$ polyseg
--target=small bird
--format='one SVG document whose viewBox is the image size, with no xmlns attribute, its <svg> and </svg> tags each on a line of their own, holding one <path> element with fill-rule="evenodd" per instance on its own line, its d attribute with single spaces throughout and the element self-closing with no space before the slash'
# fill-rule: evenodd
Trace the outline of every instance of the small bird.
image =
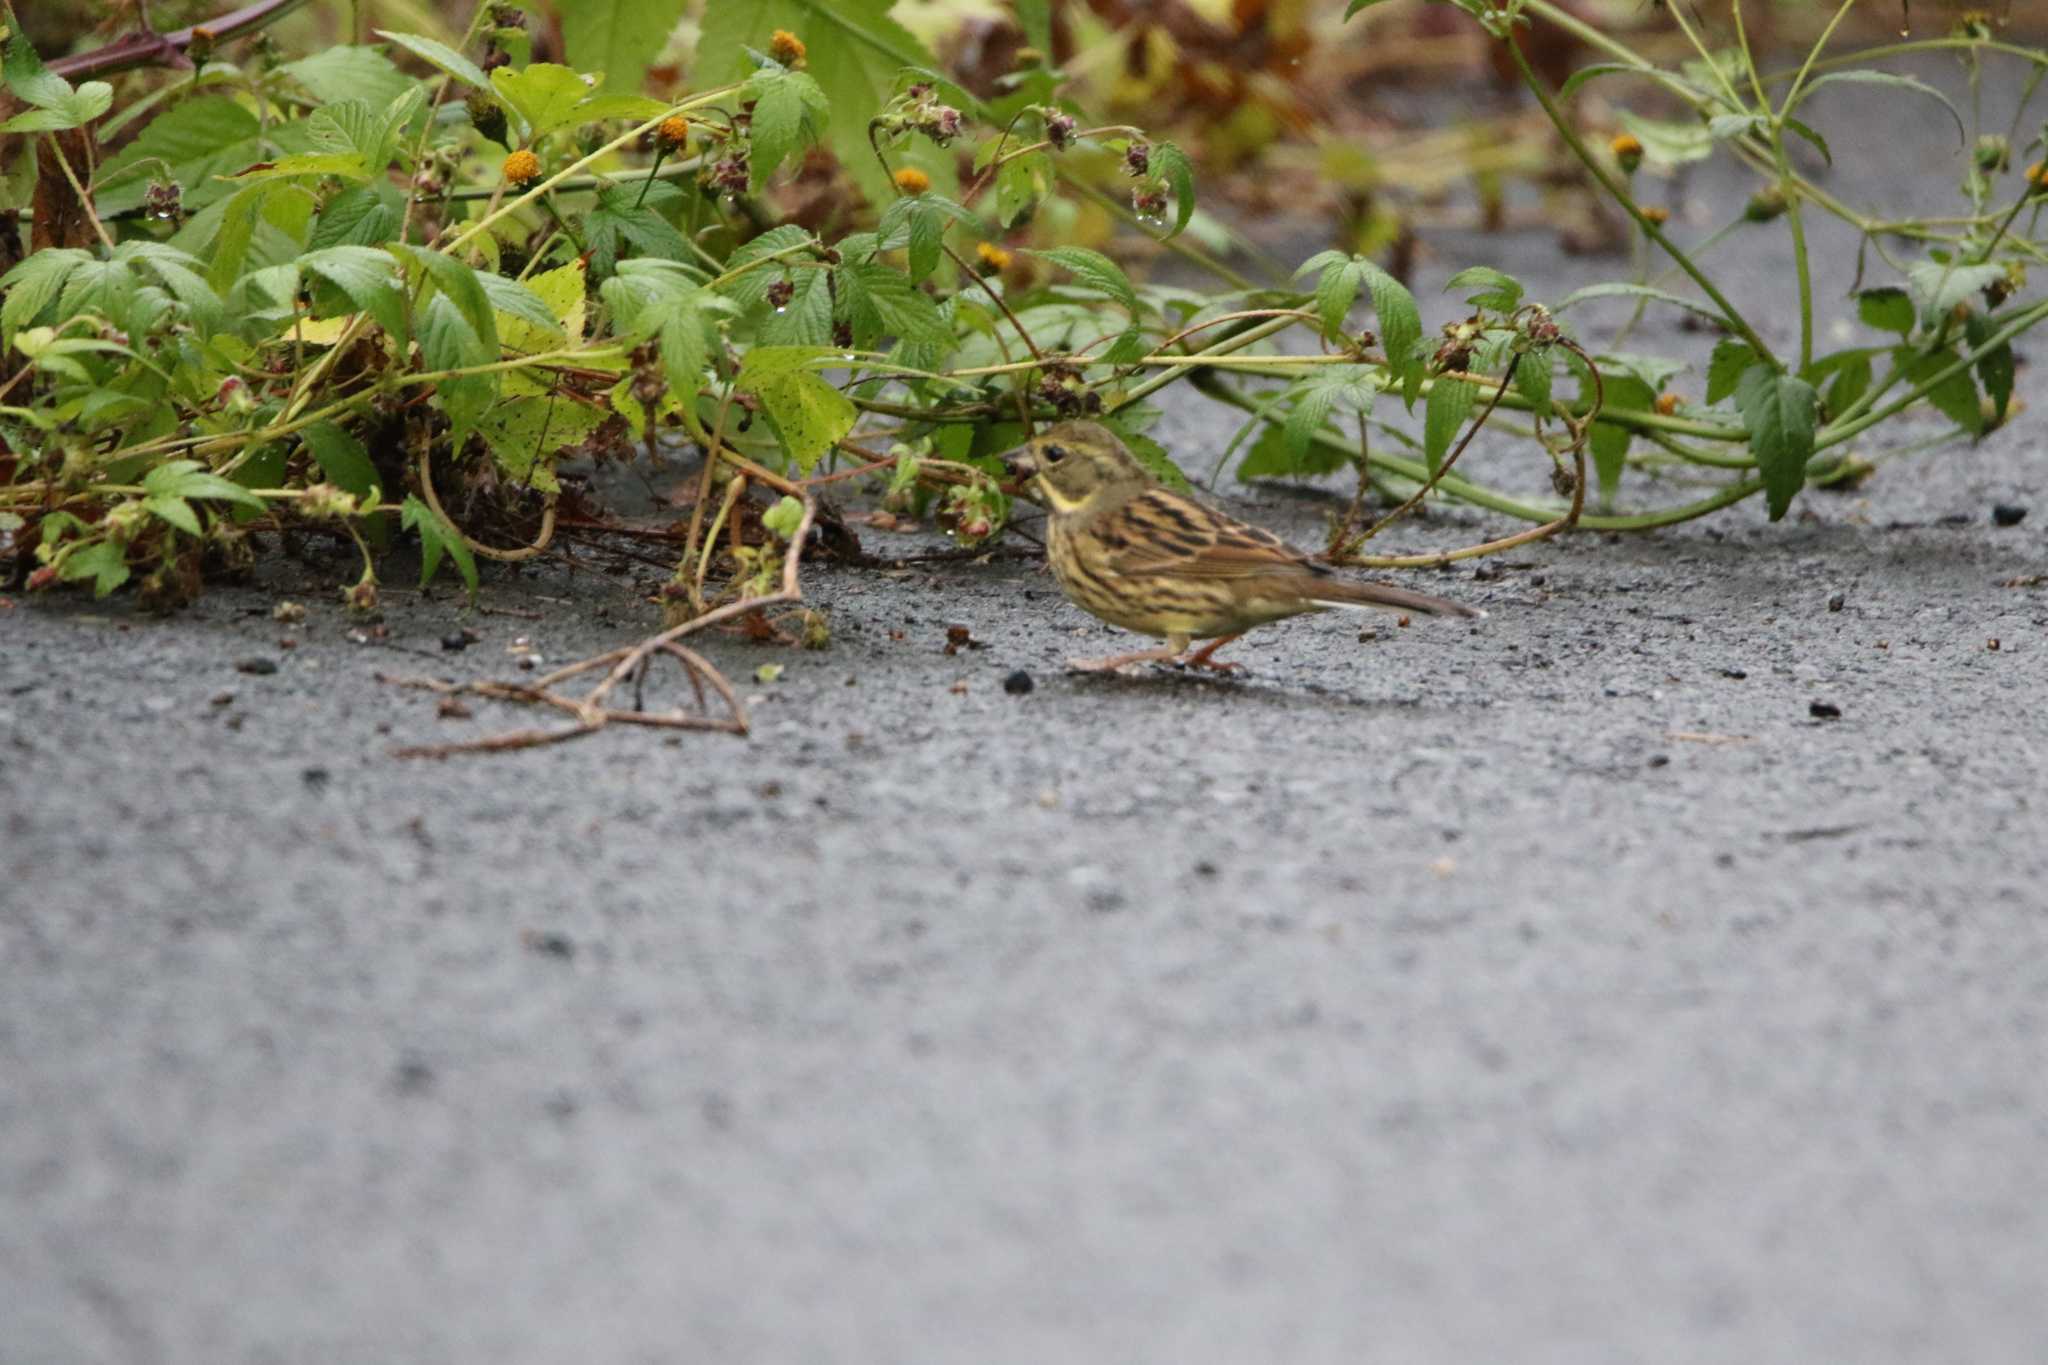
<svg viewBox="0 0 2048 1365">
<path fill-rule="evenodd" d="M 1052 570 L 1069 599 L 1101 620 L 1167 641 L 1159 648 L 1096 659 L 1071 659 L 1068 666 L 1081 671 L 1113 671 L 1134 663 L 1184 661 L 1186 665 L 1228 671 L 1239 665 L 1213 660 L 1214 653 L 1252 627 L 1323 608 L 1379 609 L 1463 617 L 1484 616 L 1475 608 L 1391 585 L 1346 580 L 1274 536 L 1165 487 L 1132 455 L 1115 433 L 1095 422 L 1067 421 L 1049 427 L 1002 458 L 1050 513 L 1047 546 Z M 1211 641 L 1189 656 L 1193 640 Z"/>
</svg>

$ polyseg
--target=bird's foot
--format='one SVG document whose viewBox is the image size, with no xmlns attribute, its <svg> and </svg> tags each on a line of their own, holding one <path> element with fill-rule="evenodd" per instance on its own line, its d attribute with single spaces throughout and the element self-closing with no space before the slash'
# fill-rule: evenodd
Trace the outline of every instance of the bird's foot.
<svg viewBox="0 0 2048 1365">
<path fill-rule="evenodd" d="M 1239 635 L 1230 635 L 1215 639 L 1184 660 L 1184 667 L 1206 669 L 1227 675 L 1243 671 L 1243 665 L 1237 662 L 1216 660 L 1212 657 L 1217 651 L 1236 640 Z"/>
<path fill-rule="evenodd" d="M 1140 651 L 1098 658 L 1072 658 L 1067 661 L 1069 671 L 1095 673 L 1117 673 L 1130 665 L 1154 662 L 1170 662 L 1176 660 L 1183 651 L 1166 646 L 1152 650 Z"/>
</svg>

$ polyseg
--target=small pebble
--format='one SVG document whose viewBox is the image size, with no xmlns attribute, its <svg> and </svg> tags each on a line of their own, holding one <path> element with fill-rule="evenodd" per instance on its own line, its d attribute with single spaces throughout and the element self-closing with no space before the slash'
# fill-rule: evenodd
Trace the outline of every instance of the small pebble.
<svg viewBox="0 0 2048 1365">
<path fill-rule="evenodd" d="M 2024 506 L 2012 504 L 1998 504 L 1993 507 L 1992 518 L 1995 525 L 2001 527 L 2009 527 L 2017 525 L 2026 517 L 2029 509 Z"/>
<path fill-rule="evenodd" d="M 1836 592 L 1827 599 L 1827 611 L 1832 612 L 1840 612 L 1844 607 L 1846 598 L 1844 593 Z"/>
<path fill-rule="evenodd" d="M 252 657 L 238 661 L 234 666 L 238 672 L 253 675 L 270 675 L 278 672 L 278 666 L 275 660 L 262 657 Z"/>
<path fill-rule="evenodd" d="M 443 636 L 440 643 L 443 651 L 458 652 L 467 648 L 471 642 L 466 633 L 460 632 L 453 632 Z"/>
<path fill-rule="evenodd" d="M 278 623 L 291 624 L 302 622 L 306 619 L 306 608 L 301 604 L 289 601 L 282 601 L 273 606 L 272 619 Z"/>
<path fill-rule="evenodd" d="M 567 935 L 555 932 L 545 932 L 526 930 L 522 935 L 523 943 L 532 951 L 564 959 L 572 959 L 576 951 L 574 942 Z"/>
<path fill-rule="evenodd" d="M 231 705 L 235 699 L 235 694 L 231 691 L 223 691 L 214 695 L 211 699 L 211 704 L 216 707 L 223 707 Z"/>
<path fill-rule="evenodd" d="M 1034 690 L 1035 682 L 1027 671 L 1020 669 L 1009 674 L 1004 680 L 1003 688 L 1006 693 L 1015 696 L 1027 695 Z"/>
<path fill-rule="evenodd" d="M 1665 754 L 1654 754 L 1648 760 L 1648 766 L 1654 769 L 1668 766 L 1671 758 Z"/>
<path fill-rule="evenodd" d="M 331 776 L 329 770 L 323 767 L 314 766 L 302 770 L 302 780 L 309 789 L 316 790 L 323 790 L 330 780 Z"/>
<path fill-rule="evenodd" d="M 1720 671 L 1724 677 L 1735 680 L 1745 680 L 1748 675 L 1745 669 L 1737 668 L 1725 668 Z"/>
<path fill-rule="evenodd" d="M 1809 709 L 1810 716 L 1816 719 L 1829 720 L 1841 719 L 1842 713 L 1840 707 L 1832 703 L 1816 701 L 1810 704 Z"/>
</svg>

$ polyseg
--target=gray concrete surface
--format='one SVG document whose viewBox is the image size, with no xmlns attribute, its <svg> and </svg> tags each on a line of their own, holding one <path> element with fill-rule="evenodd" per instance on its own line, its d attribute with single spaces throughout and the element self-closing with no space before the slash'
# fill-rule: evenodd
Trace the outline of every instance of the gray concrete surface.
<svg viewBox="0 0 2048 1365">
<path fill-rule="evenodd" d="M 388 748 L 525 720 L 484 703 L 464 722 L 374 673 L 506 674 L 517 635 L 559 660 L 629 639 L 648 619 L 628 586 L 555 568 L 490 576 L 480 615 L 450 596 L 392 597 L 388 640 L 356 644 L 331 598 L 339 561 L 283 562 L 166 623 L 70 596 L 14 604 L 0 632 L 0 1361 L 1019 1361 L 2034 1361 L 2048 1338 L 2048 900 L 2043 808 L 2048 605 L 2048 515 L 2038 410 L 1976 448 L 1949 444 L 1771 527 L 1753 510 L 1650 538 L 1581 538 L 1517 555 L 1504 577 L 1419 576 L 1493 612 L 1479 627 L 1328 616 L 1268 629 L 1240 645 L 1246 678 L 1071 679 L 1058 661 L 1115 643 L 1018 562 L 891 575 L 818 566 L 806 581 L 837 631 L 823 654 L 714 641 L 733 676 L 781 661 L 781 682 L 752 684 L 753 740 L 618 731 L 555 750 L 433 764 L 392 760 Z M 1530 240 L 1438 240 L 1431 280 L 1477 258 L 1530 270 L 1547 294 L 1610 269 Z M 1908 119 L 1824 124 L 1844 165 L 1941 131 Z M 1324 505 L 1265 488 L 1237 509 L 1309 541 Z M 1179 449 L 1217 451 L 1228 428 L 1194 400 L 1168 417 Z M 1400 538 L 1449 547 L 1501 523 L 1450 509 Z M 1767 273 L 1746 274 L 1744 297 L 1787 334 Z M 943 655 L 947 624 L 966 623 L 986 648 Z M 268 618 L 279 599 L 312 604 L 289 633 Z M 1528 460 L 1502 447 L 1477 457 L 1507 479 Z M 2033 504 L 2019 527 L 1991 526 L 1995 502 Z M 1700 346 L 1659 323 L 1643 349 Z M 466 624 L 483 640 L 457 655 L 438 641 Z"/>
</svg>

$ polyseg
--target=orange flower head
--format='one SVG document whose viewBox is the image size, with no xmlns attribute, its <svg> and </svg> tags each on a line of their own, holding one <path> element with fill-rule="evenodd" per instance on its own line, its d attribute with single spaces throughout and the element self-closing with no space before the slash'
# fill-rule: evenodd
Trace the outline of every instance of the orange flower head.
<svg viewBox="0 0 2048 1365">
<path fill-rule="evenodd" d="M 995 244 L 984 241 L 976 246 L 976 255 L 984 274 L 993 275 L 1001 273 L 1011 265 L 1013 257 L 1011 252 Z"/>
<path fill-rule="evenodd" d="M 894 182 L 899 190 L 906 195 L 916 195 L 925 193 L 931 189 L 931 180 L 925 172 L 913 167 L 906 167 L 897 171 L 894 176 Z"/>
<path fill-rule="evenodd" d="M 680 116 L 672 116 L 663 120 L 656 128 L 656 138 L 663 149 L 670 152 L 680 151 L 686 146 L 690 130 L 690 125 L 687 119 Z"/>
<path fill-rule="evenodd" d="M 1669 209 L 1663 206 L 1646 206 L 1641 209 L 1642 216 L 1651 223 L 1660 227 L 1669 221 L 1670 213 Z"/>
<path fill-rule="evenodd" d="M 531 150 L 519 149 L 506 156 L 502 166 L 502 174 L 505 181 L 515 187 L 526 185 L 538 177 L 542 170 L 540 160 Z"/>
<path fill-rule="evenodd" d="M 1668 391 L 1659 395 L 1655 401 L 1655 410 L 1662 416 L 1673 416 L 1680 406 L 1680 400 L 1677 394 Z"/>
<path fill-rule="evenodd" d="M 770 55 L 785 66 L 792 68 L 802 67 L 806 60 L 806 47 L 802 40 L 789 31 L 778 29 L 772 33 L 769 47 Z"/>
<path fill-rule="evenodd" d="M 1644 155 L 1644 148 L 1639 139 L 1630 134 L 1624 133 L 1613 138 L 1609 144 L 1610 150 L 1624 173 L 1632 174 L 1640 165 Z"/>
</svg>

